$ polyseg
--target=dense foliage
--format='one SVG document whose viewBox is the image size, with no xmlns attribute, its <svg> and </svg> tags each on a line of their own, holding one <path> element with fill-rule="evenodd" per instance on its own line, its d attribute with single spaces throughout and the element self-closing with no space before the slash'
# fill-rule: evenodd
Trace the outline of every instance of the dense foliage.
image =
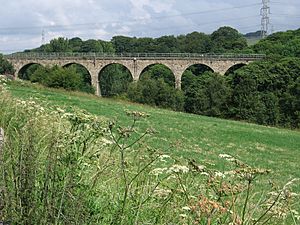
<svg viewBox="0 0 300 225">
<path fill-rule="evenodd" d="M 226 82 L 225 78 L 215 73 L 210 72 L 206 72 L 199 76 L 197 76 L 190 71 L 185 74 L 183 79 L 184 83 L 183 89 L 185 93 L 185 111 L 187 112 L 205 115 L 212 116 L 222 116 L 226 115 L 228 101 L 230 94 L 230 90 Z"/>
<path fill-rule="evenodd" d="M 59 37 L 59 38 L 51 40 L 49 44 L 42 45 L 41 47 L 32 50 L 28 50 L 26 51 L 41 52 L 95 52 L 99 53 L 104 52 L 114 52 L 114 47 L 113 49 L 112 43 L 100 40 L 92 40 L 92 39 L 85 41 L 77 37 L 70 39 Z"/>
<path fill-rule="evenodd" d="M 279 125 L 291 127 L 300 127 L 299 118 L 300 107 L 299 103 L 300 95 L 299 91 L 297 91 L 299 84 L 300 62 L 300 58 L 286 58 L 274 63 L 266 62 L 254 63 L 239 70 L 229 76 L 229 82 L 233 91 L 231 102 L 230 113 L 236 118 L 269 125 Z"/>
<path fill-rule="evenodd" d="M 102 70 L 99 74 L 99 82 L 102 97 L 106 97 L 121 96 L 125 94 L 127 92 L 129 84 L 133 81 L 132 76 L 129 70 L 125 67 L 119 64 L 111 64 L 102 69 Z"/>
<path fill-rule="evenodd" d="M 174 88 L 175 84 L 175 79 L 170 69 L 165 66 L 157 64 L 159 65 L 152 65 L 145 69 L 141 76 L 139 81 L 130 85 L 127 94 L 128 98 L 132 101 L 150 105 L 182 111 L 184 103 L 184 97 L 183 92 Z"/>
<path fill-rule="evenodd" d="M 272 34 L 265 39 L 261 40 L 256 45 L 252 46 L 252 49 L 257 53 L 264 53 L 268 55 L 270 57 L 280 58 L 285 57 L 300 57 L 300 29 L 292 31 L 292 30 L 284 32 L 279 32 Z"/>
<path fill-rule="evenodd" d="M 161 53 L 173 53 L 177 52 L 198 53 L 219 52 L 218 53 L 238 51 L 247 47 L 247 41 L 238 31 L 230 27 L 221 27 L 210 35 L 202 33 L 195 32 L 185 35 L 173 36 L 173 35 L 156 38 L 148 38 L 150 37 L 141 38 L 121 36 L 114 36 L 110 42 L 99 40 L 90 40 L 84 41 L 77 37 L 72 39 L 62 38 L 63 37 L 51 40 L 49 44 L 42 45 L 41 47 L 31 50 L 26 51 L 43 52 L 81 52 L 114 53 L 112 52 L 121 53 L 127 52 L 134 53 L 144 53 L 148 52 Z"/>
<path fill-rule="evenodd" d="M 2 74 L 6 74 L 6 75 L 10 74 L 14 74 L 14 70 L 15 71 L 12 64 L 7 61 L 7 60 L 2 57 L 4 56 L 0 54 L 0 75 Z"/>
<path fill-rule="evenodd" d="M 59 88 L 63 88 L 67 90 L 78 91 L 82 91 L 90 93 L 94 93 L 94 89 L 91 86 L 87 78 L 83 77 L 82 73 L 78 72 L 78 67 L 71 66 L 64 68 L 58 66 L 50 67 L 45 67 L 33 65 L 27 69 L 34 71 L 28 78 L 31 82 L 37 82 L 48 87 Z"/>
</svg>

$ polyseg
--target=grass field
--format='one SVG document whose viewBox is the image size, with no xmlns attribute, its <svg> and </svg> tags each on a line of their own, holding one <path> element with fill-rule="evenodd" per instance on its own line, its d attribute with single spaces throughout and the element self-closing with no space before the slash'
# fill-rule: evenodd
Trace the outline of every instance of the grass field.
<svg viewBox="0 0 300 225">
<path fill-rule="evenodd" d="M 125 110 L 140 111 L 150 114 L 149 118 L 140 125 L 143 127 L 152 127 L 159 132 L 154 138 L 147 140 L 147 144 L 171 155 L 188 159 L 192 158 L 201 163 L 208 165 L 213 164 L 222 169 L 224 161 L 220 160 L 218 156 L 221 153 L 229 154 L 241 159 L 249 165 L 273 170 L 271 175 L 282 184 L 286 182 L 290 179 L 300 177 L 300 132 L 286 129 L 275 128 L 240 122 L 206 117 L 202 116 L 164 110 L 118 100 L 105 99 L 94 96 L 77 93 L 71 93 L 61 90 L 50 89 L 26 84 L 21 85 L 17 83 L 13 83 L 8 87 L 13 96 L 23 99 L 36 98 L 48 104 L 67 107 L 74 106 L 86 110 L 91 113 L 105 117 L 109 119 L 118 121 L 123 124 L 129 123 L 129 119 L 125 114 Z"/>
<path fill-rule="evenodd" d="M 5 203 L 4 210 L 0 209 L 0 221 L 12 221 L 17 224 L 166 224 L 296 224 L 300 221 L 299 180 L 295 179 L 300 177 L 300 132 L 290 130 L 195 115 L 165 110 L 114 99 L 106 99 L 87 94 L 47 88 L 25 82 L 11 81 L 0 87 L 0 125 L 5 131 L 4 151 L 0 151 L 0 191 L 0 201 Z M 148 128 L 154 128 L 140 142 L 134 142 Z M 130 125 L 135 117 L 150 114 L 151 116 Z"/>
</svg>

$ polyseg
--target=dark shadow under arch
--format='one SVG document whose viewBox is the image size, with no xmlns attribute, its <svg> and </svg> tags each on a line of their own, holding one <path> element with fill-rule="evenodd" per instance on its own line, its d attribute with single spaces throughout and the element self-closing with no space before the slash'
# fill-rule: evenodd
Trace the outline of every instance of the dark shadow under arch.
<svg viewBox="0 0 300 225">
<path fill-rule="evenodd" d="M 232 66 L 226 71 L 224 75 L 227 76 L 234 73 L 234 71 L 235 71 L 247 65 L 248 64 L 242 63 L 238 63 L 240 64 L 236 64 Z"/>
<path fill-rule="evenodd" d="M 151 78 L 152 79 L 160 79 L 160 78 L 164 80 L 164 82 L 175 88 L 175 76 L 172 70 L 167 66 L 163 64 L 157 63 L 156 64 L 152 64 L 145 67 L 142 71 L 139 78 L 142 82 L 143 79 Z"/>
<path fill-rule="evenodd" d="M 99 79 L 99 86 L 100 88 L 101 96 L 105 97 L 109 97 L 118 96 L 126 93 L 129 85 L 133 80 L 133 77 L 130 71 L 127 67 L 122 64 L 115 63 L 111 63 L 102 68 L 98 75 Z"/>
<path fill-rule="evenodd" d="M 23 80 L 30 80 L 30 76 L 40 67 L 42 67 L 44 66 L 38 63 L 33 62 L 22 66 L 17 73 L 17 77 Z"/>
<path fill-rule="evenodd" d="M 202 64 L 194 64 L 190 66 L 184 71 L 184 72 L 181 79 L 182 90 L 184 90 L 191 86 L 195 78 L 196 79 L 205 73 L 208 72 L 214 73 L 214 70 L 210 67 L 208 65 Z"/>
</svg>

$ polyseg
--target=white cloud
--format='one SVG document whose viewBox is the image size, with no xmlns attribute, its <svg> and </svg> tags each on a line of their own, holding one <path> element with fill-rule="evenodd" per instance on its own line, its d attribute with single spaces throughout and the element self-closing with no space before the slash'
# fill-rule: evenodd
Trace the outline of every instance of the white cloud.
<svg viewBox="0 0 300 225">
<path fill-rule="evenodd" d="M 71 38 L 71 37 L 78 36 L 84 39 L 95 38 L 108 40 L 114 35 L 145 36 L 150 36 L 154 37 L 171 34 L 177 35 L 191 32 L 195 30 L 208 33 L 212 32 L 222 25 L 229 25 L 238 28 L 242 32 L 248 32 L 260 29 L 260 18 L 259 13 L 261 5 L 254 5 L 259 2 L 255 0 L 244 1 L 234 0 L 137 0 L 8 0 L 0 0 L 4 7 L 0 8 L 0 52 L 11 52 L 7 50 L 21 51 L 27 48 L 39 47 L 41 40 L 42 29 L 44 28 L 47 42 L 54 37 L 63 36 Z M 299 4 L 298 0 L 278 0 L 283 3 L 271 4 L 271 20 L 274 24 L 275 30 L 296 29 L 300 21 Z M 246 5 L 253 5 L 248 7 L 233 8 L 239 6 L 244 6 Z"/>
</svg>

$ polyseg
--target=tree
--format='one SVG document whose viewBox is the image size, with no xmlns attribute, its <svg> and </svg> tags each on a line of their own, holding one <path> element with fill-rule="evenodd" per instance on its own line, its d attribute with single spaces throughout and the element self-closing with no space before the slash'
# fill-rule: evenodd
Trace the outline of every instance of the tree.
<svg viewBox="0 0 300 225">
<path fill-rule="evenodd" d="M 216 73 L 210 72 L 206 72 L 200 76 L 196 76 L 190 71 L 185 74 L 185 80 L 189 79 L 189 82 L 185 81 L 183 86 L 185 94 L 185 110 L 191 113 L 200 114 L 210 116 L 223 116 L 226 114 L 227 106 L 228 99 L 230 95 L 230 90 L 226 83 L 225 78 Z"/>
<path fill-rule="evenodd" d="M 30 64 L 22 68 L 19 72 L 18 77 L 21 79 L 26 80 L 30 80 L 30 76 L 40 67 L 42 66 L 38 64 Z"/>
<path fill-rule="evenodd" d="M 184 96 L 183 92 L 172 87 L 161 78 L 157 79 L 151 78 L 150 74 L 146 74 L 143 79 L 135 83 L 130 84 L 127 94 L 128 98 L 133 101 L 136 102 L 164 108 L 167 108 L 179 111 L 183 111 L 184 100 Z"/>
<path fill-rule="evenodd" d="M 67 38 L 59 37 L 59 38 L 51 40 L 49 46 L 50 47 L 46 50 L 49 52 L 70 52 L 71 50 L 70 46 L 69 45 L 69 40 Z"/>
<path fill-rule="evenodd" d="M 180 52 L 178 44 L 177 38 L 172 35 L 170 36 L 163 36 L 156 39 L 156 43 L 157 47 L 156 48 L 156 52 L 161 53 L 165 53 Z"/>
<path fill-rule="evenodd" d="M 121 36 L 114 36 L 111 41 L 117 53 L 133 52 L 135 39 L 129 37 Z"/>
<path fill-rule="evenodd" d="M 55 67 L 38 67 L 35 71 L 30 77 L 30 81 L 35 82 L 37 82 L 48 87 L 59 88 L 63 88 L 67 90 L 73 90 L 71 91 L 79 90 L 77 91 L 82 90 L 82 88 L 86 85 L 83 78 L 81 74 L 77 72 L 75 67 L 70 66 L 72 67 L 63 68 L 58 66 L 53 66 Z"/>
<path fill-rule="evenodd" d="M 247 42 L 243 35 L 238 32 L 237 30 L 230 27 L 221 27 L 216 31 L 211 34 L 212 48 L 212 52 L 214 52 L 221 53 L 230 51 L 241 50 L 247 47 Z"/>
<path fill-rule="evenodd" d="M 81 47 L 80 52 L 103 52 L 103 47 L 100 41 L 89 39 L 91 40 L 88 40 L 84 42 L 83 43 Z"/>
<path fill-rule="evenodd" d="M 70 47 L 73 53 L 74 52 L 80 52 L 82 47 L 83 42 L 81 38 L 77 37 L 70 39 L 69 42 Z"/>
<path fill-rule="evenodd" d="M 175 87 L 175 78 L 173 72 L 167 67 L 161 64 L 155 64 L 147 67 L 142 73 L 140 77 L 141 80 L 145 78 L 143 77 L 149 77 L 156 80 L 162 78 L 164 81 L 166 83 L 172 87 Z"/>
<path fill-rule="evenodd" d="M 133 79 L 129 70 L 125 67 L 121 65 L 117 64 L 113 64 L 106 66 L 101 72 L 99 76 L 100 84 L 101 95 L 105 97 L 109 97 L 118 96 L 123 94 L 127 91 L 129 83 L 131 83 Z"/>
<path fill-rule="evenodd" d="M 269 57 L 272 57 L 276 59 L 283 57 L 300 57 L 300 29 L 294 31 L 278 32 L 270 35 L 266 38 L 261 40 L 256 44 L 252 46 L 252 49 L 257 53 L 261 53 L 268 54 Z"/>
<path fill-rule="evenodd" d="M 7 74 L 5 75 L 9 74 L 12 75 L 14 74 L 15 70 L 12 64 L 6 60 L 3 56 L 3 55 L 0 54 L 0 74 Z"/>
<path fill-rule="evenodd" d="M 193 53 L 205 53 L 210 52 L 211 46 L 211 40 L 209 36 L 203 33 L 194 32 L 189 34 L 188 33 L 185 37 L 181 37 L 181 50 L 182 52 Z"/>
</svg>

